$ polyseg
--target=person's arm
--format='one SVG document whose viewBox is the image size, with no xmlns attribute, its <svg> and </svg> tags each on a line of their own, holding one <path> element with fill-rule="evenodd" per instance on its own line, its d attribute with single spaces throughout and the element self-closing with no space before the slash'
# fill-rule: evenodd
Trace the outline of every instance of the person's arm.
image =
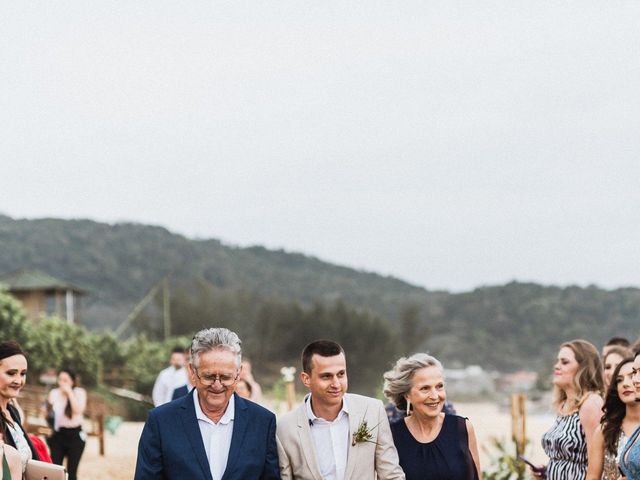
<svg viewBox="0 0 640 480">
<path fill-rule="evenodd" d="M 281 476 L 279 463 L 278 448 L 276 441 L 276 423 L 275 416 L 272 416 L 268 430 L 267 447 L 265 464 L 261 479 L 266 480 L 280 480 Z"/>
<path fill-rule="evenodd" d="M 375 450 L 375 468 L 378 480 L 405 480 L 405 475 L 399 464 L 399 459 L 397 451 L 395 447 L 387 415 L 382 402 L 378 402 L 378 410 L 377 421 L 379 430 Z"/>
<path fill-rule="evenodd" d="M 276 439 L 278 455 L 278 459 L 280 472 L 280 476 L 282 480 L 290 480 L 293 478 L 292 471 L 289 458 L 280 440 L 276 434 Z"/>
<path fill-rule="evenodd" d="M 480 465 L 480 460 L 478 447 L 475 432 L 471 423 L 467 418 L 466 423 L 469 450 L 473 459 L 478 476 L 478 480 L 482 480 L 482 473 Z"/>
<path fill-rule="evenodd" d="M 604 466 L 604 455 L 605 449 L 603 433 L 601 427 L 598 426 L 592 437 L 588 452 L 588 467 L 586 476 L 586 480 L 601 480 Z"/>
<path fill-rule="evenodd" d="M 251 380 L 251 395 L 250 399 L 256 403 L 262 404 L 263 402 L 263 395 L 261 387 L 255 380 Z"/>
<path fill-rule="evenodd" d="M 595 432 L 598 427 L 602 413 L 603 400 L 600 396 L 594 393 L 589 395 L 582 404 L 579 411 L 579 416 L 582 427 L 585 434 L 585 438 L 587 446 L 587 451 L 589 452 L 590 448 Z"/>
<path fill-rule="evenodd" d="M 151 411 L 144 427 L 139 442 L 134 480 L 164 480 L 163 461 L 160 437 L 156 415 Z"/>
</svg>

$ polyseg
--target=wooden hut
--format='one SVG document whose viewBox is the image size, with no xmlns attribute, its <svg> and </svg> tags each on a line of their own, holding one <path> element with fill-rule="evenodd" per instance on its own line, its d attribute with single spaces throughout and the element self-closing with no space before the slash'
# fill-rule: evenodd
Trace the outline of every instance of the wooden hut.
<svg viewBox="0 0 640 480">
<path fill-rule="evenodd" d="M 85 291 L 69 283 L 54 277 L 43 271 L 23 268 L 0 276 L 0 285 L 4 286 L 11 295 L 23 304 L 28 320 L 36 320 L 44 315 L 54 315 L 67 320 L 70 323 L 78 323 L 77 311 L 80 297 L 86 294 Z"/>
</svg>

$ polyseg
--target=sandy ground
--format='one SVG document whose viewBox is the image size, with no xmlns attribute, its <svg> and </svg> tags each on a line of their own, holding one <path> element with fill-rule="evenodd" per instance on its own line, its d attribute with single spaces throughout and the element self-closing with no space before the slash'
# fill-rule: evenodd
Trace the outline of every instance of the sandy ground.
<svg viewBox="0 0 640 480">
<path fill-rule="evenodd" d="M 142 423 L 124 422 L 118 429 L 115 435 L 106 434 L 106 453 L 104 457 L 99 456 L 97 439 L 93 437 L 89 438 L 79 469 L 79 479 L 84 480 L 133 480 L 138 439 L 143 427 Z M 456 403 L 456 407 L 459 414 L 469 417 L 475 428 L 478 440 L 481 447 L 481 455 L 483 466 L 488 462 L 488 454 L 483 447 L 490 445 L 490 438 L 495 437 L 505 439 L 509 437 L 511 429 L 509 412 L 493 404 L 473 403 Z M 530 457 L 537 462 L 544 463 L 545 457 L 540 444 L 540 436 L 549 428 L 554 418 L 550 415 L 529 415 L 527 424 L 528 436 L 531 441 L 530 450 Z"/>
</svg>

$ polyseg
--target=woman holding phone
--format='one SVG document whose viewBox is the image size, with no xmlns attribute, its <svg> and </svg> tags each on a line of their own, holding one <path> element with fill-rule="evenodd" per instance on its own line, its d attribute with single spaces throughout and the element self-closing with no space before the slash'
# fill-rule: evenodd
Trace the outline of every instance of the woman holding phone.
<svg viewBox="0 0 640 480">
<path fill-rule="evenodd" d="M 602 365 L 598 351 L 591 343 L 584 340 L 574 340 L 562 344 L 557 356 L 557 360 L 554 366 L 554 404 L 557 416 L 552 428 L 543 435 L 542 445 L 549 459 L 545 472 L 531 468 L 532 475 L 537 479 L 544 478 L 545 473 L 548 480 L 585 480 L 587 472 L 587 451 L 600 420 L 603 401 L 601 396 L 604 389 Z"/>
<path fill-rule="evenodd" d="M 603 409 L 604 413 L 600 426 L 595 432 L 589 450 L 587 480 L 618 480 L 620 475 L 618 462 L 619 454 L 623 449 L 628 439 L 640 425 L 640 403 L 636 402 L 636 394 L 632 379 L 632 374 L 634 367 L 634 357 L 629 357 L 622 360 L 613 372 L 612 380 L 607 393 Z"/>
</svg>

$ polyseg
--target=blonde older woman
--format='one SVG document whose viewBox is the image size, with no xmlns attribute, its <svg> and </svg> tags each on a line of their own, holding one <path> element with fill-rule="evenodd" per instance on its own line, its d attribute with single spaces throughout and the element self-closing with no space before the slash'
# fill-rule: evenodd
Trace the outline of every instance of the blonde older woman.
<svg viewBox="0 0 640 480">
<path fill-rule="evenodd" d="M 391 425 L 395 445 L 398 452 L 401 466 L 405 473 L 407 480 L 474 480 L 479 479 L 481 474 L 476 437 L 472 426 L 468 419 L 456 415 L 444 414 L 443 409 L 446 398 L 446 392 L 442 364 L 435 358 L 422 352 L 407 358 L 400 358 L 392 369 L 384 374 L 384 394 L 400 409 L 407 411 L 408 417 Z"/>
</svg>

